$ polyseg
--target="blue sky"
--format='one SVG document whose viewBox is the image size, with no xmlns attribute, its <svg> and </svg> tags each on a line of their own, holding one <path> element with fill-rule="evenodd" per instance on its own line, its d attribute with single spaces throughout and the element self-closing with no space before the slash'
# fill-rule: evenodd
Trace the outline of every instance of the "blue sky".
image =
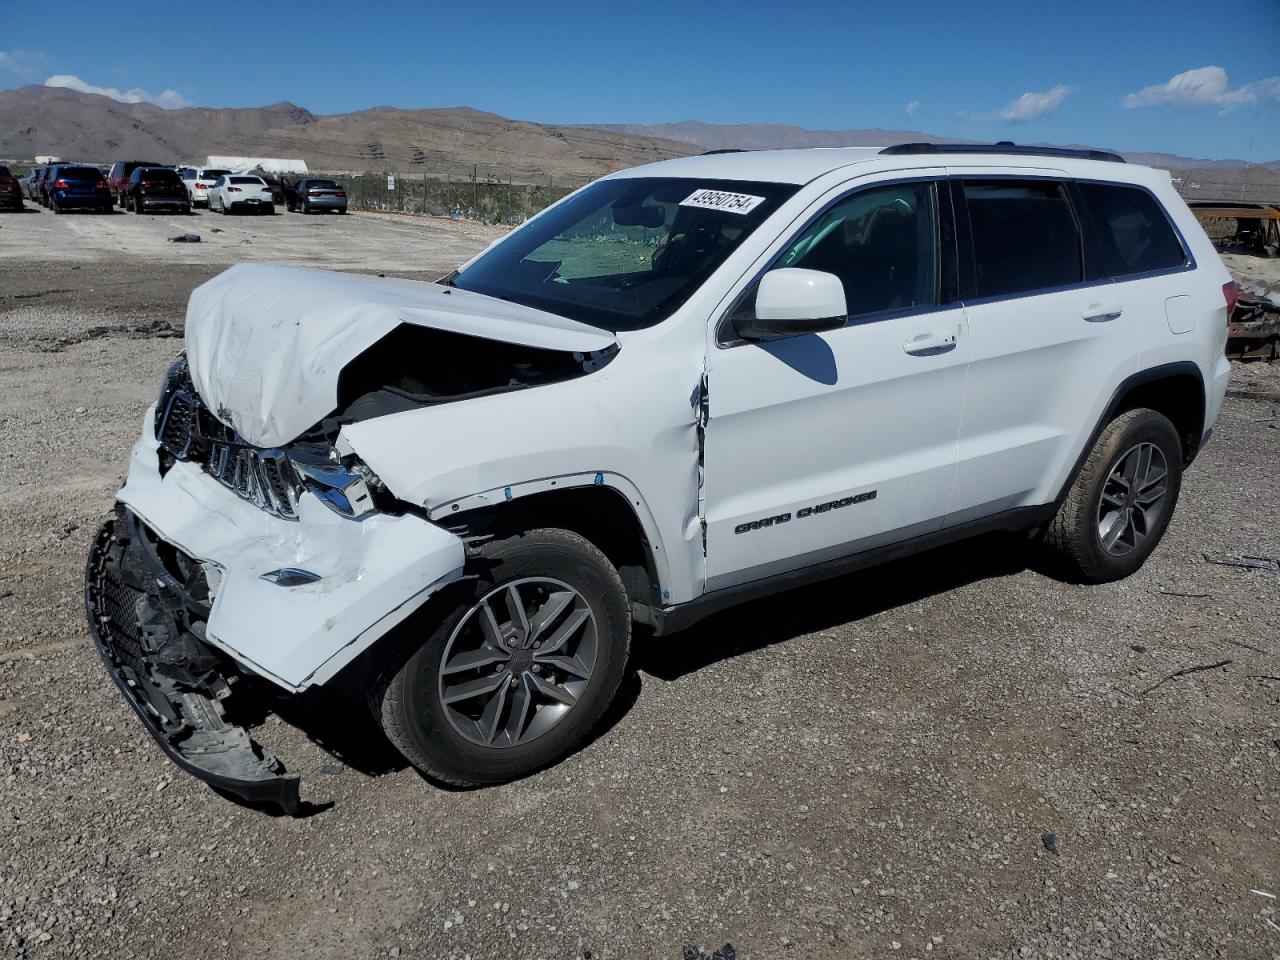
<svg viewBox="0 0 1280 960">
<path fill-rule="evenodd" d="M 471 106 L 517 118 L 548 122 L 778 122 L 825 129 L 879 127 L 920 130 L 965 138 L 1076 143 L 1258 161 L 1280 159 L 1280 0 L 1179 0 L 1061 4 L 896 2 L 873 4 L 825 2 L 605 2 L 424 4 L 392 0 L 369 4 L 320 0 L 273 6 L 226 6 L 262 29 L 261 39 L 216 41 L 222 3 L 152 5 L 143 17 L 106 16 L 102 3 L 62 0 L 54 17 L 62 24 L 97 23 L 102 29 L 51 29 L 48 15 L 28 16 L 14 0 L 0 0 L 0 88 L 47 82 L 110 90 L 116 97 L 155 100 L 165 105 L 252 106 L 288 99 L 320 114 L 377 106 Z"/>
</svg>

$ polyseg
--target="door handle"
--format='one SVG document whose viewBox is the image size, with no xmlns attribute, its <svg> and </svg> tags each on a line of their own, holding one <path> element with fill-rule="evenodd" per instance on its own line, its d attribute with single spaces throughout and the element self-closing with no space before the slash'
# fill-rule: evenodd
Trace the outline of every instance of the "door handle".
<svg viewBox="0 0 1280 960">
<path fill-rule="evenodd" d="M 908 354 L 916 356 L 936 355 L 947 352 L 955 348 L 957 344 L 957 335 L 922 334 L 902 344 L 904 351 Z"/>
<path fill-rule="evenodd" d="M 1086 308 L 1082 315 L 1083 319 L 1088 322 L 1095 323 L 1109 322 L 1118 318 L 1122 315 L 1122 307 L 1115 305 L 1101 305 L 1095 304 Z"/>
</svg>

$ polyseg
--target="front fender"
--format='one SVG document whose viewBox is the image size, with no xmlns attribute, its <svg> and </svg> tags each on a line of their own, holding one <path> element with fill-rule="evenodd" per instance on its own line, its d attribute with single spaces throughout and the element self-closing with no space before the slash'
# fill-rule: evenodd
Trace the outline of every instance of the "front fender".
<svg viewBox="0 0 1280 960">
<path fill-rule="evenodd" d="M 627 497 L 649 539 L 665 600 L 683 602 L 700 592 L 703 577 L 701 531 L 698 521 L 698 437 L 694 410 L 689 401 L 701 371 L 685 371 L 690 390 L 672 389 L 678 371 L 647 370 L 642 382 L 633 383 L 618 361 L 590 377 L 394 414 L 345 426 L 338 444 L 357 453 L 399 499 L 424 508 L 434 520 L 536 493 L 591 484 L 610 486 Z"/>
</svg>

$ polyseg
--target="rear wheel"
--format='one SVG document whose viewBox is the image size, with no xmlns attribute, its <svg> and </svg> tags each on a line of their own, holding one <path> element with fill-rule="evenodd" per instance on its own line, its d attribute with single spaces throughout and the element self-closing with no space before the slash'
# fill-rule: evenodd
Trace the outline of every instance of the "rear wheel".
<svg viewBox="0 0 1280 960">
<path fill-rule="evenodd" d="M 584 744 L 616 694 L 624 674 L 630 641 L 630 611 L 625 589 L 615 568 L 593 544 L 576 534 L 558 529 L 538 529 L 488 546 L 477 578 L 458 585 L 423 611 L 424 635 L 408 641 L 385 680 L 377 686 L 371 702 L 389 738 L 415 766 L 433 778 L 457 785 L 492 784 L 518 778 L 558 760 Z"/>
<path fill-rule="evenodd" d="M 1169 522 L 1179 494 L 1182 468 L 1182 446 L 1176 429 L 1166 417 L 1151 409 L 1133 409 L 1117 417 L 1101 432 L 1043 538 L 1073 577 L 1089 582 L 1105 582 L 1124 578 L 1139 569 L 1161 540 Z"/>
</svg>

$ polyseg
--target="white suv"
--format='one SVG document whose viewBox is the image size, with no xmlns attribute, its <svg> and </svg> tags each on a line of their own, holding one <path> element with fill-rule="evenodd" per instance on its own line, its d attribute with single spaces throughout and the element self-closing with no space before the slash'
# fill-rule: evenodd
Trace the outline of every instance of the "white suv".
<svg viewBox="0 0 1280 960">
<path fill-rule="evenodd" d="M 1092 151 L 909 144 L 893 148 L 721 153 L 658 163 L 609 176 L 565 198 L 436 284 L 255 264 L 240 264 L 196 290 L 188 307 L 185 356 L 174 364 L 133 452 L 129 478 L 87 564 L 88 619 L 111 674 L 172 759 L 222 789 L 294 809 L 299 785 L 224 712 L 247 676 L 293 694 L 322 686 L 367 698 L 389 737 L 421 771 L 452 784 L 500 782 L 553 762 L 584 742 L 623 679 L 634 622 L 667 634 L 722 606 L 987 530 L 1027 531 L 1055 550 L 1068 574 L 1094 583 L 1132 574 L 1161 540 L 1179 494 L 1181 473 L 1208 438 L 1230 371 L 1222 353 L 1234 283 L 1165 173 Z"/>
<path fill-rule="evenodd" d="M 195 167 L 187 167 L 181 171 L 181 177 L 188 193 L 192 206 L 210 205 L 209 192 L 220 177 L 228 174 L 232 171 L 221 168 Z"/>
</svg>

